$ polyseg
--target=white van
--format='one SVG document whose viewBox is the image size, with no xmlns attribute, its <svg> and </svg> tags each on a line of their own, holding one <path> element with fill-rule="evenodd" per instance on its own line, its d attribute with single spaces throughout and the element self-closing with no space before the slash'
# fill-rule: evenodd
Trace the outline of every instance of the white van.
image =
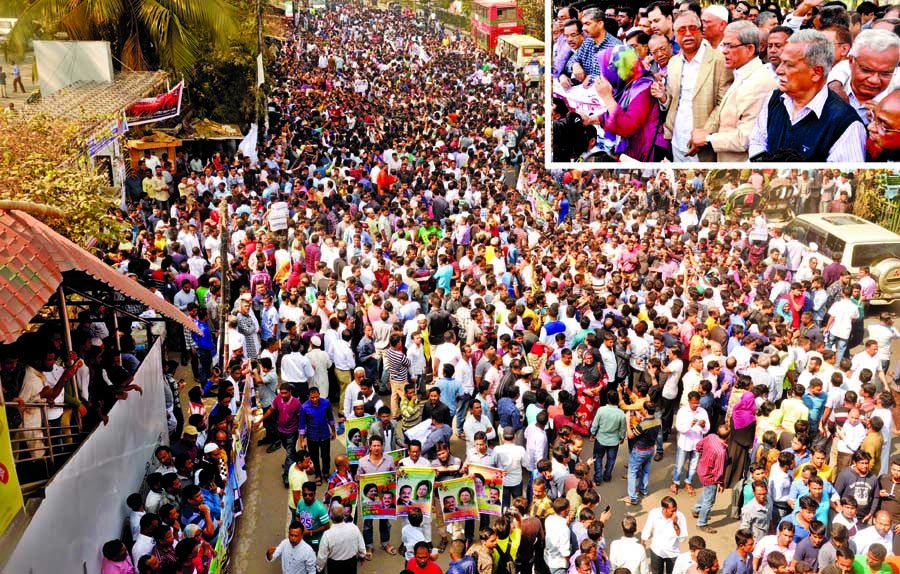
<svg viewBox="0 0 900 574">
<path fill-rule="evenodd" d="M 853 274 L 857 274 L 861 267 L 868 266 L 878 287 L 871 303 L 887 303 L 900 297 L 900 236 L 878 225 L 851 214 L 822 214 L 799 215 L 784 227 L 784 232 L 808 247 L 812 243 L 817 244 L 820 263 L 820 269 L 832 262 L 838 253 L 842 254 L 840 262 Z"/>
</svg>

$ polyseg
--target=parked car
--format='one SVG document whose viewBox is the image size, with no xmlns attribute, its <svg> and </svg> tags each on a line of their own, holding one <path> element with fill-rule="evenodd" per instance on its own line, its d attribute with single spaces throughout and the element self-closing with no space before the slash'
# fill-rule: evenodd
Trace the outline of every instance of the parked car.
<svg viewBox="0 0 900 574">
<path fill-rule="evenodd" d="M 878 225 L 851 214 L 821 214 L 799 215 L 783 227 L 784 231 L 808 248 L 811 243 L 816 243 L 821 268 L 832 262 L 840 252 L 840 262 L 855 276 L 862 267 L 868 266 L 877 286 L 876 294 L 873 298 L 872 303 L 886 303 L 900 298 L 900 236 Z"/>
<path fill-rule="evenodd" d="M 791 207 L 791 194 L 794 188 L 789 179 L 776 178 L 769 183 L 762 193 L 758 193 L 753 185 L 747 184 L 742 184 L 722 196 L 726 215 L 735 215 L 740 217 L 751 218 L 753 209 L 761 209 L 771 227 L 780 227 L 793 220 L 795 215 Z"/>
</svg>

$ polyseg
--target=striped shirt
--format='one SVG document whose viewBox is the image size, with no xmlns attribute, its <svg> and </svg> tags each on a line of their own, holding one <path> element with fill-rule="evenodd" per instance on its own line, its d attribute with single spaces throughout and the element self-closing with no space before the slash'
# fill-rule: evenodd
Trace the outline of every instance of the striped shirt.
<svg viewBox="0 0 900 574">
<path fill-rule="evenodd" d="M 409 380 L 409 371 L 411 364 L 409 358 L 402 352 L 389 347 L 387 350 L 387 357 L 390 381 L 401 382 L 405 382 Z"/>
<path fill-rule="evenodd" d="M 726 464 L 728 459 L 727 448 L 727 444 L 715 434 L 710 434 L 703 438 L 697 445 L 696 449 L 700 454 L 698 465 L 697 473 L 702 485 L 707 486 L 715 484 L 724 484 L 724 477 Z"/>
</svg>

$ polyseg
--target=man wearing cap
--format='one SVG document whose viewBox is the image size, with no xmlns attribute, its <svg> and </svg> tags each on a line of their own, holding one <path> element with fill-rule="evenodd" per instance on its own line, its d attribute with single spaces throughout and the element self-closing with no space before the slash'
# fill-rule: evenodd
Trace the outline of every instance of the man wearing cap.
<svg viewBox="0 0 900 574">
<path fill-rule="evenodd" d="M 703 28 L 702 33 L 703 37 L 710 45 L 714 49 L 722 51 L 720 46 L 724 36 L 726 27 L 729 21 L 728 14 L 728 10 L 725 6 L 717 5 L 712 5 L 703 9 L 701 16 L 701 21 Z"/>
<path fill-rule="evenodd" d="M 318 388 L 322 397 L 328 397 L 330 392 L 329 371 L 333 364 L 332 360 L 326 352 L 322 350 L 322 340 L 319 335 L 315 335 L 310 338 L 310 349 L 306 354 L 306 358 L 310 364 L 313 370 L 313 375 L 309 380 L 309 386 Z"/>
<path fill-rule="evenodd" d="M 171 445 L 171 450 L 174 457 L 178 457 L 180 455 L 184 455 L 188 457 L 195 463 L 199 462 L 200 452 L 197 444 L 198 432 L 197 428 L 191 425 L 186 425 L 184 429 L 182 438 Z"/>
</svg>

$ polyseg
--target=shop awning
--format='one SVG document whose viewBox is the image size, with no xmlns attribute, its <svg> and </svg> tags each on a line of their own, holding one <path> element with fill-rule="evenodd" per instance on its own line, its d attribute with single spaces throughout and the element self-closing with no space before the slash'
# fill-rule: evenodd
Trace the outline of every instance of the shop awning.
<svg viewBox="0 0 900 574">
<path fill-rule="evenodd" d="M 32 319 L 54 294 L 60 284 L 64 282 L 64 272 L 82 271 L 130 299 L 140 302 L 193 331 L 198 332 L 191 319 L 173 305 L 149 291 L 134 280 L 119 273 L 82 248 L 54 231 L 30 215 L 18 210 L 0 211 L 0 288 L 4 295 L 0 301 L 0 343 L 13 343 L 25 330 Z"/>
</svg>

